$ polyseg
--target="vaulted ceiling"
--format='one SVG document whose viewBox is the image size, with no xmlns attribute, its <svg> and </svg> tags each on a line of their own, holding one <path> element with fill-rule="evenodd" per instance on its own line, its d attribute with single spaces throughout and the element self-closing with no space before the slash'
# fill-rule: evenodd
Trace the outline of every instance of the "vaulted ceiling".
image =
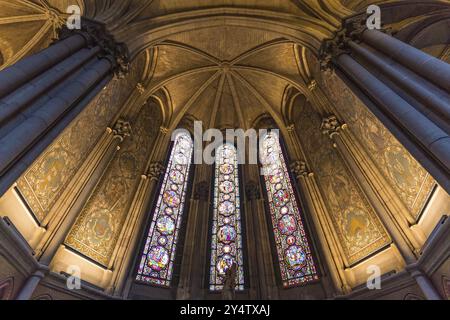
<svg viewBox="0 0 450 320">
<path fill-rule="evenodd" d="M 193 31 L 177 35 L 156 46 L 156 59 L 153 77 L 147 89 L 151 91 L 164 88 L 169 96 L 172 109 L 172 125 L 176 126 L 185 114 L 189 114 L 198 120 L 202 120 L 206 127 L 225 128 L 234 127 L 249 128 L 261 113 L 269 113 L 274 119 L 282 122 L 281 111 L 284 92 L 289 86 L 304 87 L 301 76 L 299 63 L 302 48 L 295 44 L 269 32 L 244 30 L 230 26 L 223 26 L 212 29 Z"/>
<path fill-rule="evenodd" d="M 283 113 L 285 94 L 291 87 L 304 93 L 310 80 L 306 52 L 316 53 L 323 39 L 331 36 L 340 24 L 341 18 L 361 9 L 370 3 L 389 2 L 393 1 L 339 0 L 334 1 L 316 0 L 281 0 L 271 1 L 249 0 L 120 0 L 0 0 L 0 69 L 12 64 L 21 58 L 47 46 L 56 35 L 56 31 L 64 21 L 66 8 L 73 3 L 79 5 L 83 14 L 103 22 L 118 40 L 126 43 L 133 58 L 144 52 L 149 56 L 146 74 L 148 80 L 144 82 L 146 99 L 152 96 L 164 97 L 165 103 L 166 125 L 171 129 L 177 126 L 183 117 L 188 115 L 203 122 L 205 127 L 226 128 L 231 127 L 250 128 L 261 114 L 270 114 L 280 127 L 284 124 Z M 442 51 L 444 55 L 449 55 L 450 49 L 444 46 L 429 49 Z M 404 26 L 416 22 L 418 18 L 404 22 Z M 394 1 L 400 5 L 409 1 Z"/>
</svg>

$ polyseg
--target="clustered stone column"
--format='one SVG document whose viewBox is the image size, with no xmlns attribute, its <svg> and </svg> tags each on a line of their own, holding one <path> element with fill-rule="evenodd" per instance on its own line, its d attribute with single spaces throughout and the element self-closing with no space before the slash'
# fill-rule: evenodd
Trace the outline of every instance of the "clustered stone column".
<svg viewBox="0 0 450 320">
<path fill-rule="evenodd" d="M 321 63 L 324 70 L 333 68 L 359 97 L 363 99 L 369 108 L 405 147 L 440 184 L 448 193 L 450 190 L 450 65 L 396 39 L 390 35 L 377 30 L 367 30 L 364 17 L 347 19 L 334 38 L 324 42 L 321 51 Z"/>
<path fill-rule="evenodd" d="M 209 203 L 208 201 L 210 192 L 209 188 L 210 184 L 204 180 L 202 180 L 195 183 L 192 197 L 189 202 L 189 210 L 188 215 L 182 218 L 188 219 L 186 231 L 186 237 L 184 245 L 183 256 L 181 264 L 181 271 L 177 294 L 177 299 L 193 299 L 198 298 L 200 294 L 199 289 L 201 285 L 198 280 L 202 278 L 201 272 L 195 271 L 202 267 L 198 258 L 199 250 L 199 244 L 205 242 L 206 239 L 202 239 L 202 226 L 200 221 L 203 221 L 203 217 L 208 216 L 207 211 Z M 204 179 L 203 174 L 206 172 L 199 172 L 199 176 L 196 178 Z M 200 270 L 206 270 L 204 268 Z"/>
<path fill-rule="evenodd" d="M 300 160 L 292 161 L 290 168 L 294 176 L 298 180 L 301 190 L 304 191 L 308 208 L 313 212 L 312 219 L 316 228 L 316 234 L 319 239 L 328 268 L 333 282 L 338 294 L 345 294 L 351 292 L 351 288 L 348 284 L 344 271 L 344 262 L 341 257 L 335 237 L 333 237 L 333 229 L 328 218 L 328 213 L 319 190 L 317 183 L 314 178 L 314 174 L 309 168 L 308 164 L 304 161 Z"/>
<path fill-rule="evenodd" d="M 34 55 L 25 58 L 0 72 L 0 196 L 4 193 L 63 129 L 78 115 L 93 97 L 111 78 L 114 73 L 121 77 L 128 69 L 127 49 L 124 45 L 116 43 L 101 24 L 83 19 L 81 30 L 71 30 L 63 29 L 60 33 L 59 40 L 46 49 Z"/>
</svg>

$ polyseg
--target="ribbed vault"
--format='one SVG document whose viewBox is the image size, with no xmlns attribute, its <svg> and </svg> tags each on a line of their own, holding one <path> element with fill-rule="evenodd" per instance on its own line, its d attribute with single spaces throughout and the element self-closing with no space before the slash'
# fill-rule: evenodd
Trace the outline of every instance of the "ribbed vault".
<svg viewBox="0 0 450 320">
<path fill-rule="evenodd" d="M 302 47 L 282 38 L 277 38 L 275 34 L 263 32 L 247 32 L 236 27 L 223 26 L 204 34 L 200 31 L 183 34 L 167 40 L 155 47 L 154 71 L 151 82 L 147 86 L 146 95 L 151 96 L 163 88 L 170 97 L 171 105 L 170 128 L 176 127 L 185 115 L 189 114 L 203 122 L 205 127 L 224 128 L 230 127 L 249 128 L 256 118 L 263 113 L 269 113 L 281 127 L 284 123 L 281 110 L 284 93 L 288 87 L 295 87 L 301 92 L 305 91 L 306 85 L 303 81 L 303 69 L 300 65 Z M 231 35 L 238 35 L 238 41 Z"/>
</svg>

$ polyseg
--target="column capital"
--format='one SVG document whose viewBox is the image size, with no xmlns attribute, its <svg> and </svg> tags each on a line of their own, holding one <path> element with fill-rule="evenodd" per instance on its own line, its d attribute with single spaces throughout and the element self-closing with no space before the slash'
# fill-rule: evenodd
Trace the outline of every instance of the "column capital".
<svg viewBox="0 0 450 320">
<path fill-rule="evenodd" d="M 295 131 L 295 124 L 291 124 L 286 127 L 286 128 L 289 133 L 291 133 Z"/>
<path fill-rule="evenodd" d="M 148 168 L 147 173 L 143 174 L 142 177 L 144 179 L 150 179 L 150 181 L 155 180 L 159 180 L 160 175 L 164 172 L 165 168 L 162 164 L 161 162 L 154 162 L 150 163 Z"/>
<path fill-rule="evenodd" d="M 141 95 L 145 92 L 145 88 L 142 83 L 137 83 L 136 88 L 140 95 L 141 93 Z"/>
<path fill-rule="evenodd" d="M 320 129 L 321 130 L 323 134 L 328 135 L 332 139 L 334 135 L 339 134 L 339 131 L 345 128 L 346 124 L 341 123 L 337 118 L 335 115 L 330 115 L 330 116 L 323 118 L 322 123 Z"/>
<path fill-rule="evenodd" d="M 112 132 L 114 135 L 114 137 L 117 137 L 122 141 L 127 137 L 131 136 L 132 132 L 131 128 L 131 124 L 127 121 L 123 119 L 118 119 L 113 128 L 112 127 Z"/>
<path fill-rule="evenodd" d="M 258 185 L 257 183 L 253 181 L 249 181 L 246 185 L 245 187 L 245 191 L 247 199 L 250 200 L 257 200 L 261 198 L 260 189 L 259 191 Z"/>
<path fill-rule="evenodd" d="M 306 162 L 299 160 L 292 162 L 290 166 L 291 171 L 297 179 L 300 179 L 302 177 L 308 177 L 313 175 L 313 172 L 310 171 Z"/>
<path fill-rule="evenodd" d="M 325 71 L 333 69 L 332 60 L 342 54 L 349 53 L 348 42 L 352 40 L 356 40 L 360 37 L 358 36 L 367 29 L 366 20 L 367 22 L 367 14 L 363 14 L 357 16 L 351 17 L 345 20 L 342 24 L 342 28 L 336 31 L 333 38 L 328 39 L 324 40 L 321 47 L 319 51 L 319 57 L 321 69 Z"/>
<path fill-rule="evenodd" d="M 169 129 L 165 127 L 161 126 L 160 128 L 160 132 L 164 135 L 166 135 L 169 131 Z"/>
<path fill-rule="evenodd" d="M 101 50 L 98 57 L 106 58 L 110 60 L 113 65 L 113 71 L 117 77 L 121 78 L 129 72 L 130 64 L 128 48 L 125 44 L 116 41 L 113 35 L 111 35 L 104 24 L 82 16 L 81 23 L 81 28 L 70 30 L 64 24 L 58 32 L 58 39 L 61 40 L 69 37 L 75 34 L 79 34 L 85 38 L 87 43 L 88 47 L 100 46 Z"/>
<path fill-rule="evenodd" d="M 209 188 L 209 184 L 205 181 L 201 181 L 195 184 L 195 185 L 193 197 L 196 200 L 200 200 L 207 201 L 209 196 L 210 191 Z"/>
<path fill-rule="evenodd" d="M 309 91 L 311 91 L 311 92 L 315 90 L 317 87 L 317 81 L 313 79 L 312 79 L 310 83 L 309 82 L 308 87 Z"/>
</svg>

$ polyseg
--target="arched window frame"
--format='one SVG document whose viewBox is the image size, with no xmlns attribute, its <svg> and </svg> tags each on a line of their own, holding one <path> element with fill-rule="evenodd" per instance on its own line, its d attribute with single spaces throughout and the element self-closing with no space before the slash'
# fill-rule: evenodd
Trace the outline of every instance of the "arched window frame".
<svg viewBox="0 0 450 320">
<path fill-rule="evenodd" d="M 245 290 L 248 284 L 247 278 L 248 280 L 247 265 L 245 259 L 247 252 L 246 242 L 245 240 L 246 236 L 245 229 L 245 216 L 242 203 L 243 197 L 242 179 L 241 168 L 239 164 L 237 164 L 237 153 L 236 154 L 236 159 L 235 168 L 238 170 L 235 179 L 237 181 L 239 200 L 240 228 L 241 252 L 241 263 L 238 267 L 235 291 L 241 291 Z M 207 259 L 206 281 L 209 291 L 213 293 L 222 291 L 223 286 L 220 284 L 212 284 L 212 268 L 216 268 L 217 260 L 213 267 L 212 255 L 215 253 L 212 246 L 214 240 L 213 231 L 216 211 L 219 206 L 215 207 L 215 195 L 218 185 L 216 187 L 216 178 L 218 171 L 217 161 L 216 160 L 212 171 L 213 173 L 211 179 L 211 195 L 210 214 L 208 228 L 208 250 Z M 235 145 L 229 142 L 225 142 L 221 147 L 225 145 L 230 145 L 237 151 Z M 242 281 L 238 280 L 241 275 Z M 219 148 L 215 151 L 219 150 Z"/>
<path fill-rule="evenodd" d="M 142 245 L 140 249 L 136 264 L 137 264 L 134 278 L 136 282 L 158 287 L 170 288 L 176 285 L 179 265 L 178 261 L 181 257 L 180 249 L 184 248 L 183 243 L 185 236 L 187 216 L 190 196 L 192 189 L 192 181 L 194 176 L 193 153 L 194 144 L 192 136 L 186 129 L 177 134 L 186 134 L 191 140 L 191 153 L 188 168 L 187 168 L 184 183 L 184 193 L 183 198 L 180 202 L 180 211 L 177 216 L 176 234 L 175 247 L 171 252 L 169 258 L 169 268 L 171 268 L 171 273 L 165 280 L 152 277 L 143 278 L 143 265 L 148 259 L 144 259 L 145 255 L 148 254 L 149 242 L 151 240 L 157 219 L 159 219 L 160 210 L 162 203 L 163 192 L 166 188 L 169 180 L 169 174 L 172 168 L 172 164 L 175 145 L 177 141 L 174 139 L 169 146 L 166 160 L 164 173 L 156 188 L 155 197 L 152 202 L 151 213 L 142 238 Z"/>
<path fill-rule="evenodd" d="M 317 282 L 320 276 L 317 261 L 314 256 L 314 246 L 311 238 L 309 235 L 309 230 L 304 213 L 305 209 L 301 197 L 298 186 L 289 169 L 289 157 L 285 147 L 283 137 L 277 133 L 280 151 L 284 164 L 282 163 L 284 171 L 288 178 L 291 188 L 291 193 L 295 202 L 295 206 L 298 211 L 298 216 L 303 234 L 303 238 L 308 247 L 307 254 L 308 258 L 313 267 L 312 273 L 301 278 L 302 277 L 293 278 L 289 279 L 283 276 L 283 269 L 286 261 L 281 261 L 280 247 L 276 239 L 275 228 L 278 228 L 274 224 L 273 213 L 269 197 L 267 184 L 265 175 L 260 175 L 260 182 L 263 190 L 263 194 L 265 201 L 265 209 L 269 221 L 268 226 L 271 243 L 273 257 L 273 261 L 276 261 L 275 265 L 277 270 L 276 274 L 278 280 L 284 288 L 289 288 L 301 286 Z M 261 161 L 259 163 L 261 170 L 264 170 Z M 272 133 L 272 129 L 268 129 L 267 135 Z M 261 144 L 266 135 L 260 137 Z M 296 241 L 293 245 L 297 245 Z M 296 222 L 298 226 L 298 219 Z"/>
</svg>

